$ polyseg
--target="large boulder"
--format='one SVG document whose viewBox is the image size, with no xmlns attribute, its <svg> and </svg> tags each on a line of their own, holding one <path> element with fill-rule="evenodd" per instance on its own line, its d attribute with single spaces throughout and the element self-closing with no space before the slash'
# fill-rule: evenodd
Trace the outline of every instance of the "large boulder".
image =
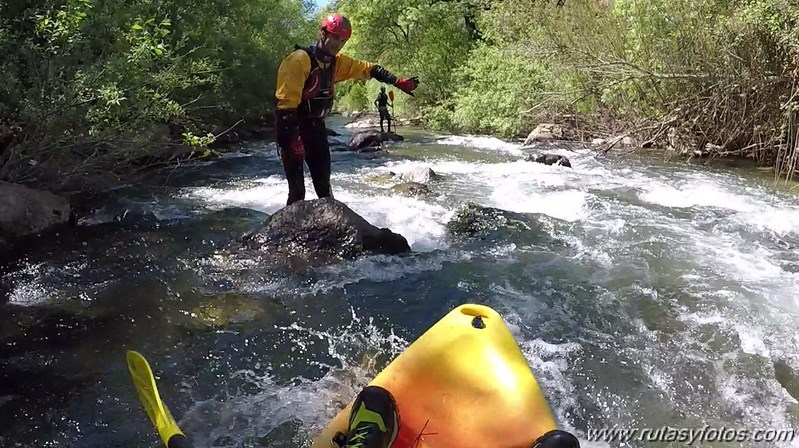
<svg viewBox="0 0 799 448">
<path fill-rule="evenodd" d="M 405 139 L 403 137 L 394 133 L 387 133 L 374 130 L 366 130 L 358 133 L 354 135 L 348 144 L 349 149 L 353 151 L 360 151 L 364 152 L 370 150 L 379 149 L 384 141 L 401 141 Z"/>
<path fill-rule="evenodd" d="M 424 184 L 428 183 L 439 178 L 439 177 L 431 168 L 427 167 L 417 167 L 405 172 L 400 175 L 401 180 L 406 182 L 410 182 Z"/>
<path fill-rule="evenodd" d="M 4 240 L 6 245 L 11 243 L 18 238 L 39 233 L 58 225 L 67 223 L 71 217 L 71 207 L 68 199 L 46 191 L 35 190 L 21 185 L 4 182 L 0 182 L 0 245 Z"/>
<path fill-rule="evenodd" d="M 290 265 L 323 265 L 368 254 L 388 254 L 392 255 L 410 252 L 410 246 L 404 237 L 385 228 L 379 228 L 371 224 L 344 204 L 332 198 L 323 198 L 314 200 L 298 201 L 279 210 L 267 220 L 263 227 L 245 236 L 244 241 L 245 247 L 274 255 L 284 260 L 288 260 Z"/>
<path fill-rule="evenodd" d="M 560 140 L 564 138 L 564 132 L 563 127 L 557 124 L 543 123 L 537 126 L 534 130 L 530 132 L 522 146 L 526 146 L 534 142 Z"/>
</svg>

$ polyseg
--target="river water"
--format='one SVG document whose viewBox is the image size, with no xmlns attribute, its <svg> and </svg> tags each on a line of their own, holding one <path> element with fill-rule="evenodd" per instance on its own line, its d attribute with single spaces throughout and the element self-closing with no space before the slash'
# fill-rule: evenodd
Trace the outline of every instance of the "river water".
<svg viewBox="0 0 799 448">
<path fill-rule="evenodd" d="M 587 441 L 588 429 L 661 427 L 796 428 L 799 418 L 799 199 L 772 187 L 768 179 L 735 171 L 661 162 L 643 157 L 599 157 L 588 149 L 557 147 L 547 149 L 570 157 L 573 169 L 521 161 L 528 149 L 490 137 L 435 135 L 416 128 L 399 128 L 407 140 L 374 154 L 333 153 L 334 195 L 372 223 L 405 235 L 414 253 L 399 257 L 373 256 L 329 267 L 277 274 L 259 266 L 258 256 L 216 250 L 251 229 L 285 204 L 286 188 L 273 143 L 260 143 L 220 159 L 161 172 L 148 182 L 119 189 L 114 200 L 81 219 L 81 226 L 42 243 L 0 278 L 8 302 L 0 306 L 0 447 L 156 447 L 157 437 L 137 399 L 124 363 L 125 349 L 143 352 L 154 368 L 162 395 L 184 430 L 201 447 L 298 447 L 307 444 L 328 419 L 401 350 L 455 306 L 469 302 L 490 305 L 504 316 L 539 380 L 560 424 L 580 436 L 584 446 L 649 446 L 653 444 Z M 520 225 L 496 230 L 480 238 L 454 238 L 446 225 L 466 201 L 523 214 Z M 405 197 L 390 193 L 386 172 L 401 173 L 427 166 L 443 177 L 430 185 L 432 196 Z M 799 436 L 794 442 L 708 444 L 704 446 L 799 446 Z M 336 117 L 329 124 L 347 137 L 344 118 Z M 308 198 L 315 198 L 308 178 Z"/>
</svg>

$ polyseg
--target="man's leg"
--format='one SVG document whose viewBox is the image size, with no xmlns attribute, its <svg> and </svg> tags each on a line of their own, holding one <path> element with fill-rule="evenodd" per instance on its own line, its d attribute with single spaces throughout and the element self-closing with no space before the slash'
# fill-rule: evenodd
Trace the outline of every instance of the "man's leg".
<svg viewBox="0 0 799 448">
<path fill-rule="evenodd" d="M 379 111 L 380 121 L 381 133 L 384 132 L 383 124 L 384 120 L 387 120 L 387 113 L 385 108 L 380 106 Z M 390 133 L 390 123 L 389 121 L 389 125 L 388 129 Z"/>
<path fill-rule="evenodd" d="M 289 190 L 287 204 L 288 205 L 301 200 L 305 199 L 305 190 L 304 179 L 303 160 L 302 156 L 295 155 L 291 152 L 291 148 L 285 148 L 281 147 L 279 151 L 288 185 Z"/>
<path fill-rule="evenodd" d="M 312 177 L 313 183 L 316 193 L 319 198 L 328 197 L 332 197 L 330 180 L 331 174 L 331 158 L 324 120 L 318 119 L 314 120 L 309 120 L 301 124 L 301 130 L 303 141 L 306 142 L 306 152 L 305 159 Z"/>
</svg>

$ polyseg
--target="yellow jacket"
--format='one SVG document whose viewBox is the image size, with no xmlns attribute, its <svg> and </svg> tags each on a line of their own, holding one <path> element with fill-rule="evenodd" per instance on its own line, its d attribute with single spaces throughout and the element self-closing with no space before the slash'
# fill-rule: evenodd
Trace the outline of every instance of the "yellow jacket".
<svg viewBox="0 0 799 448">
<path fill-rule="evenodd" d="M 300 103 L 305 82 L 310 75 L 311 67 L 310 55 L 304 49 L 298 49 L 289 54 L 282 62 L 278 70 L 276 94 L 278 110 L 291 109 L 296 109 Z M 371 71 L 374 64 L 354 59 L 344 54 L 340 53 L 336 55 L 335 66 L 334 83 L 350 79 L 371 80 Z M 326 68 L 329 64 L 318 61 L 320 70 Z"/>
</svg>

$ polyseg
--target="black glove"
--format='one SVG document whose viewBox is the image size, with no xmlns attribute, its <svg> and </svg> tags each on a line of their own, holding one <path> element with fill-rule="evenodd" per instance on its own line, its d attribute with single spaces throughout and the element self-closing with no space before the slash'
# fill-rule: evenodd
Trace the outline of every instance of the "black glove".
<svg viewBox="0 0 799 448">
<path fill-rule="evenodd" d="M 283 152 L 288 151 L 295 156 L 301 157 L 304 156 L 304 149 L 299 128 L 299 119 L 295 110 L 278 110 L 276 113 L 276 135 L 278 147 L 281 157 L 283 157 Z"/>
</svg>

